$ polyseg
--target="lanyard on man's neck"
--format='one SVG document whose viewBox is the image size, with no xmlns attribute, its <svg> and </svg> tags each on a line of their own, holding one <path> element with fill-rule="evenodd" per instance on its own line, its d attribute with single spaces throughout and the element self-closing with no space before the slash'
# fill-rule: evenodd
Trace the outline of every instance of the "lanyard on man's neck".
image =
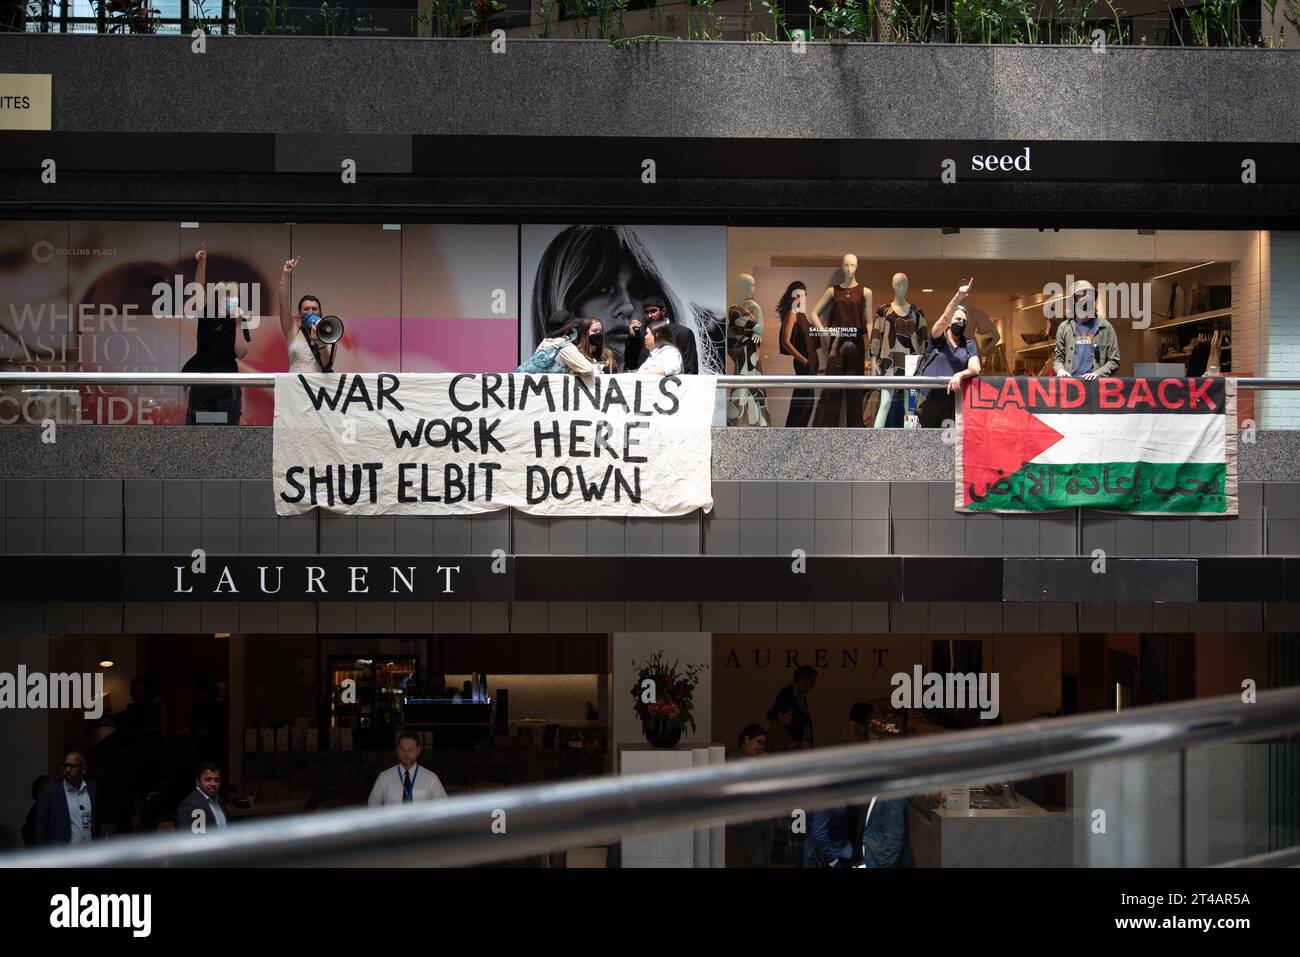
<svg viewBox="0 0 1300 957">
<path fill-rule="evenodd" d="M 404 795 L 413 798 L 413 793 L 415 781 L 418 775 L 419 767 L 417 764 L 414 768 L 414 774 L 409 770 L 405 769 L 399 765 L 398 770 Z M 406 775 L 410 775 L 409 782 L 409 786 L 407 779 Z"/>
</svg>

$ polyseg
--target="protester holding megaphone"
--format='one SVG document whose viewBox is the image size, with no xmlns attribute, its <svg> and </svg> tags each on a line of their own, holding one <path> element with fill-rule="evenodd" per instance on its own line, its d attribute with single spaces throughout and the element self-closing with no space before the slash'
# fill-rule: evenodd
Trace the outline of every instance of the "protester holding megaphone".
<svg viewBox="0 0 1300 957">
<path fill-rule="evenodd" d="M 311 295 L 301 296 L 296 313 L 289 309 L 289 275 L 300 263 L 300 256 L 284 262 L 279 288 L 278 300 L 279 314 L 288 354 L 288 370 L 292 373 L 332 372 L 336 345 L 342 337 L 344 328 L 342 321 L 336 316 L 324 316 L 320 299 Z M 322 352 L 322 346 L 329 346 L 327 359 Z"/>
</svg>

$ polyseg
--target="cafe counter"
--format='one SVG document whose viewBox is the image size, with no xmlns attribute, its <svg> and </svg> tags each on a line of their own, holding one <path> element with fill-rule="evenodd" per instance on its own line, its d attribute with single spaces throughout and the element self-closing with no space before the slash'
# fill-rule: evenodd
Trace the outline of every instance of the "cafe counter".
<svg viewBox="0 0 1300 957">
<path fill-rule="evenodd" d="M 973 806 L 981 803 L 972 788 L 972 807 L 964 809 L 953 809 L 936 805 L 936 800 L 925 795 L 908 799 L 908 836 L 917 867 L 1072 867 L 1072 816 L 1069 812 L 1048 811 L 1022 794 L 1014 794 L 1009 806 Z"/>
</svg>

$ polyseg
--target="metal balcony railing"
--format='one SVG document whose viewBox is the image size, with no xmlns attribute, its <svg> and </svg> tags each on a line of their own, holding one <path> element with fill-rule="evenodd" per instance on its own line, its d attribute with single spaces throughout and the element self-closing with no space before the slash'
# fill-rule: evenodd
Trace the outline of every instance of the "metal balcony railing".
<svg viewBox="0 0 1300 957">
<path fill-rule="evenodd" d="M 853 802 L 918 794 L 945 785 L 1021 779 L 1110 761 L 1211 744 L 1262 739 L 1300 731 L 1299 688 L 1260 693 L 1255 703 L 1244 704 L 1237 695 L 1102 714 L 1026 722 L 998 728 L 807 751 L 679 771 L 575 781 L 375 809 L 361 808 L 266 820 L 199 836 L 182 833 L 98 842 L 73 848 L 24 852 L 0 858 L 4 867 L 262 866 L 458 866 L 506 860 L 669 831 L 759 819 Z"/>
<path fill-rule="evenodd" d="M 44 387 L 83 385 L 155 386 L 234 386 L 273 389 L 277 376 L 289 373 L 175 373 L 79 372 L 0 372 L 0 386 L 21 385 Z M 724 375 L 716 377 L 717 388 L 876 389 L 925 389 L 942 388 L 950 381 L 946 376 Z M 1251 391 L 1300 390 L 1300 377 L 1240 377 L 1235 379 L 1238 389 Z M 498 374 L 523 374 L 506 371 Z M 358 374 L 374 374 L 368 370 Z"/>
</svg>

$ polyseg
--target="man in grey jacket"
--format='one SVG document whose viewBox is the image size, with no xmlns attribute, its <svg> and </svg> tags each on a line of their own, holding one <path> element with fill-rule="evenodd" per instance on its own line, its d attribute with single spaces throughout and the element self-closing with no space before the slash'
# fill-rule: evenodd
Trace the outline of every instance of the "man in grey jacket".
<svg viewBox="0 0 1300 957">
<path fill-rule="evenodd" d="M 1053 366 L 1057 377 L 1075 377 L 1089 380 L 1116 375 L 1120 364 L 1120 352 L 1116 333 L 1113 327 L 1097 310 L 1097 290 L 1087 280 L 1077 280 L 1071 289 L 1072 317 L 1061 322 L 1056 333 Z"/>
</svg>

